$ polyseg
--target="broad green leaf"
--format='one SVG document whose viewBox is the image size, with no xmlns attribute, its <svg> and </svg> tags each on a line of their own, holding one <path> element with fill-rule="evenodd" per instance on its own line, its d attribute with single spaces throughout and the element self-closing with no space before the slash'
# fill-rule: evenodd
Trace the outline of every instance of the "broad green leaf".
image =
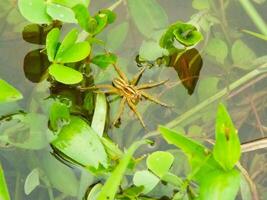
<svg viewBox="0 0 267 200">
<path fill-rule="evenodd" d="M 54 61 L 54 60 L 56 53 L 59 41 L 60 34 L 60 30 L 57 28 L 55 28 L 51 30 L 48 34 L 46 40 L 46 47 L 48 58 L 50 62 Z"/>
<path fill-rule="evenodd" d="M 237 170 L 233 169 L 232 170 L 227 172 L 219 170 L 216 170 L 209 173 L 207 177 L 203 178 L 203 179 L 200 184 L 200 195 L 199 200 L 209 200 L 207 199 L 214 200 L 235 200 L 237 194 L 239 189 L 240 181 L 240 174 Z"/>
<path fill-rule="evenodd" d="M 243 32 L 244 32 L 258 38 L 263 40 L 267 41 L 267 36 L 262 34 L 247 30 L 243 30 Z"/>
<path fill-rule="evenodd" d="M 75 16 L 75 17 L 77 20 L 82 29 L 83 29 L 88 32 L 89 32 L 89 26 L 90 14 L 88 8 L 81 4 L 79 4 L 72 8 L 73 12 L 74 10 Z"/>
<path fill-rule="evenodd" d="M 65 51 L 74 45 L 78 37 L 78 30 L 74 28 L 74 29 L 71 30 L 65 37 L 59 47 L 56 54 L 55 59 L 56 61 L 64 52 Z"/>
<path fill-rule="evenodd" d="M 86 121 L 81 118 L 75 116 L 71 116 L 71 120 L 69 124 L 64 126 L 61 130 L 57 137 L 52 143 L 53 146 L 68 157 L 80 164 L 87 167 L 92 167 L 96 169 L 98 168 L 100 164 L 105 167 L 107 167 L 107 155 L 99 137 L 95 131 L 88 125 Z M 79 149 L 79 151 L 76 150 Z"/>
<path fill-rule="evenodd" d="M 43 0 L 19 0 L 18 3 L 19 9 L 22 15 L 29 21 L 33 23 L 40 24 L 48 24 L 52 22 L 52 21 L 51 17 L 47 14 L 46 9 L 46 2 Z"/>
<path fill-rule="evenodd" d="M 117 144 L 114 143 L 114 142 L 107 138 L 103 137 L 101 137 L 101 141 L 104 146 L 105 149 L 108 155 L 108 157 L 112 160 L 116 160 L 120 159 L 123 155 L 123 153 L 120 149 Z"/>
<path fill-rule="evenodd" d="M 228 48 L 226 43 L 222 39 L 216 38 L 212 38 L 208 43 L 208 44 L 205 50 L 209 55 L 216 58 L 217 62 L 223 64 L 228 54 Z"/>
<path fill-rule="evenodd" d="M 36 169 L 34 169 L 30 172 L 26 178 L 24 186 L 24 191 L 26 195 L 28 195 L 40 184 L 39 177 L 39 171 L 36 167 Z"/>
<path fill-rule="evenodd" d="M 126 152 L 122 158 L 117 166 L 111 174 L 107 180 L 98 196 L 97 200 L 101 200 L 114 199 L 117 192 L 119 188 L 119 186 L 125 173 L 135 151 L 142 145 L 146 143 L 145 141 L 140 141 L 132 144 L 128 150 Z"/>
<path fill-rule="evenodd" d="M 49 74 L 55 78 L 58 82 L 65 84 L 76 84 L 82 81 L 83 79 L 83 75 L 78 71 L 60 64 L 52 64 L 49 68 Z"/>
<path fill-rule="evenodd" d="M 97 93 L 95 108 L 93 117 L 91 125 L 92 129 L 101 137 L 103 136 L 106 121 L 107 113 L 107 103 L 105 94 L 99 93 L 98 95 Z"/>
<path fill-rule="evenodd" d="M 127 3 L 132 18 L 140 32 L 147 37 L 150 37 L 153 32 L 160 29 L 165 28 L 167 27 L 169 23 L 167 14 L 161 6 L 156 0 L 145 0 L 147 1 L 141 0 L 128 0 Z"/>
<path fill-rule="evenodd" d="M 113 52 L 114 51 L 118 49 L 124 42 L 128 34 L 129 27 L 129 23 L 128 22 L 124 22 L 120 24 L 111 29 L 107 35 L 107 40 L 106 45 L 107 49 L 108 49 Z"/>
<path fill-rule="evenodd" d="M 198 10 L 202 10 L 209 9 L 210 7 L 210 5 L 209 0 L 193 0 L 192 3 L 192 7 Z"/>
<path fill-rule="evenodd" d="M 49 120 L 50 126 L 53 131 L 57 131 L 66 124 L 69 123 L 70 119 L 70 114 L 69 107 L 64 103 L 58 102 L 60 101 L 55 101 L 52 105 L 49 112 Z"/>
<path fill-rule="evenodd" d="M 56 4 L 50 3 L 48 3 L 47 6 L 47 12 L 54 20 L 58 20 L 67 23 L 75 23 L 78 21 L 75 18 L 74 12 L 69 8 Z"/>
<path fill-rule="evenodd" d="M 103 13 L 101 13 L 97 14 L 93 19 L 95 20 L 90 20 L 90 26 L 93 27 L 91 31 L 90 29 L 90 34 L 91 32 L 94 36 L 95 35 L 99 33 L 107 26 L 108 22 L 108 17 L 107 15 Z"/>
<path fill-rule="evenodd" d="M 220 104 L 218 109 L 216 121 L 216 141 L 214 146 L 213 153 L 215 159 L 221 166 L 224 170 L 228 171 L 233 169 L 235 165 L 239 160 L 241 155 L 241 147 L 237 131 L 234 126 L 232 121 L 225 107 L 221 104 Z"/>
<path fill-rule="evenodd" d="M 1 164 L 0 165 L 0 199 L 3 200 L 10 200 L 10 196 L 8 190 L 8 189 L 4 175 L 4 174 Z"/>
<path fill-rule="evenodd" d="M 215 94 L 217 91 L 218 93 L 218 88 L 219 78 L 215 77 L 207 77 L 209 78 L 202 79 L 199 83 L 198 88 L 198 92 L 199 100 L 202 101 L 203 101 Z"/>
<path fill-rule="evenodd" d="M 254 52 L 241 40 L 236 40 L 233 45 L 231 51 L 232 57 L 234 64 L 241 68 L 245 69 L 249 69 L 251 68 L 251 64 L 256 58 L 256 56 Z"/>
<path fill-rule="evenodd" d="M 106 69 L 109 65 L 114 64 L 117 62 L 117 56 L 115 54 L 109 53 L 107 54 L 98 55 L 93 58 L 92 58 L 91 62 L 93 63 L 102 69 Z"/>
<path fill-rule="evenodd" d="M 107 15 L 107 22 L 108 24 L 112 24 L 116 19 L 116 13 L 115 13 L 111 10 L 107 9 L 103 9 L 99 11 L 99 13 Z"/>
<path fill-rule="evenodd" d="M 203 39 L 203 37 L 201 33 L 196 29 L 196 27 L 190 24 L 181 23 L 177 23 L 176 28 L 173 33 L 175 37 L 176 40 L 185 46 L 191 46 L 195 45 Z"/>
<path fill-rule="evenodd" d="M 183 180 L 174 174 L 169 172 L 168 172 L 162 176 L 161 179 L 163 181 L 173 185 L 173 186 L 180 187 L 182 186 L 183 182 Z"/>
<path fill-rule="evenodd" d="M 21 93 L 15 88 L 5 81 L 1 79 L 0 80 L 0 103 L 16 101 L 22 99 L 23 97 Z"/>
<path fill-rule="evenodd" d="M 159 182 L 160 180 L 159 178 L 147 170 L 142 170 L 144 171 L 138 171 L 134 174 L 133 181 L 134 185 L 139 186 L 143 186 L 144 188 L 143 192 L 142 193 L 146 194 L 153 190 Z"/>
<path fill-rule="evenodd" d="M 162 177 L 167 173 L 172 165 L 174 160 L 174 156 L 171 153 L 162 151 L 156 151 L 148 156 L 146 162 L 148 169 L 152 171 L 153 173 L 161 178 Z"/>
<path fill-rule="evenodd" d="M 87 7 L 89 6 L 90 2 L 90 0 L 51 0 L 51 2 L 62 5 L 62 6 L 66 6 L 67 7 L 72 8 L 78 4 L 81 4 Z"/>
<path fill-rule="evenodd" d="M 79 183 L 75 175 L 74 171 L 70 168 L 56 159 L 53 155 L 50 154 L 50 152 L 45 152 L 47 153 L 42 153 L 41 157 L 40 155 L 40 160 L 43 171 L 44 169 L 44 174 L 48 179 L 53 188 L 55 188 L 66 195 L 68 195 L 74 197 L 77 195 Z"/>
<path fill-rule="evenodd" d="M 57 62 L 64 63 L 72 63 L 80 61 L 86 58 L 90 54 L 91 48 L 88 42 L 84 41 L 86 42 L 83 42 L 77 43 L 73 45 L 60 54 L 56 59 Z"/>
<path fill-rule="evenodd" d="M 160 47 L 160 46 L 157 42 L 151 41 L 143 41 L 143 42 L 140 48 L 139 54 L 142 59 L 149 61 L 153 61 L 157 59 L 158 58 L 162 57 L 166 52 L 166 50 Z"/>
</svg>

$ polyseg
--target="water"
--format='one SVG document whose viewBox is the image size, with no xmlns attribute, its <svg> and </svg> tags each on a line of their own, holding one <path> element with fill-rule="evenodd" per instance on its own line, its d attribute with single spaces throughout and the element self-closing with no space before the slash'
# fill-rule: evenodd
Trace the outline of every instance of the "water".
<svg viewBox="0 0 267 200">
<path fill-rule="evenodd" d="M 242 143 L 266 137 L 266 126 L 267 120 L 266 103 L 267 99 L 266 90 L 267 85 L 266 74 L 263 73 L 244 80 L 245 76 L 260 66 L 266 64 L 266 42 L 241 32 L 242 28 L 259 32 L 252 21 L 243 9 L 238 1 L 230 1 L 226 11 L 222 12 L 220 6 L 221 1 L 217 0 L 215 4 L 218 8 L 211 11 L 201 11 L 201 16 L 207 15 L 219 18 L 209 32 L 204 34 L 204 42 L 197 47 L 203 60 L 203 64 L 198 82 L 193 94 L 189 95 L 180 81 L 176 72 L 172 67 L 156 66 L 146 70 L 140 82 L 145 83 L 152 81 L 170 80 L 165 85 L 147 91 L 173 107 L 165 108 L 145 100 L 139 103 L 137 107 L 143 118 L 148 130 L 144 130 L 139 122 L 128 108 L 124 112 L 120 129 L 108 125 L 107 133 L 121 148 L 128 147 L 136 140 L 153 135 L 157 135 L 156 129 L 159 124 L 168 124 L 171 128 L 184 131 L 189 135 L 202 141 L 208 138 L 214 138 L 214 125 L 218 101 L 223 101 L 227 106 L 239 132 Z M 43 101 L 53 90 L 55 94 L 61 93 L 64 87 L 59 87 L 51 90 L 48 82 L 34 83 L 28 79 L 23 67 L 25 55 L 32 50 L 44 48 L 42 46 L 30 44 L 22 39 L 21 30 L 27 23 L 17 12 L 17 6 L 11 8 L 1 3 L 0 8 L 6 14 L 0 15 L 0 77 L 15 86 L 23 94 L 24 99 L 17 104 L 0 105 L 1 116 L 22 110 L 44 116 L 42 123 L 38 125 L 42 128 L 35 142 L 36 148 L 28 148 L 31 143 L 25 148 L 19 148 L 1 141 L 0 154 L 0 160 L 4 169 L 12 199 L 18 200 L 43 199 L 66 199 L 80 199 L 84 193 L 84 188 L 80 186 L 82 182 L 80 178 L 80 170 L 75 167 L 71 168 L 57 161 L 50 153 L 52 151 L 48 144 L 47 137 L 40 141 L 41 134 L 47 131 L 48 103 Z M 99 37 L 106 40 L 112 28 L 126 21 L 130 27 L 124 43 L 115 51 L 120 58 L 120 66 L 128 77 L 132 77 L 139 69 L 136 64 L 135 58 L 139 51 L 142 42 L 148 39 L 140 33 L 124 4 L 115 9 L 118 17 L 115 23 L 108 27 Z M 246 169 L 256 185 L 259 199 L 267 199 L 266 174 L 266 149 L 242 154 L 241 165 Z M 192 15 L 199 12 L 192 8 L 192 1 L 185 1 L 166 0 L 158 1 L 166 12 L 170 23 L 180 20 L 189 21 Z M 241 60 L 245 60 L 253 54 L 253 63 L 249 61 L 241 66 L 233 63 L 232 54 L 233 50 L 232 46 L 237 39 L 241 39 L 250 49 L 248 54 L 241 55 Z M 24 185 L 27 175 L 36 167 L 40 172 L 41 185 L 28 196 L 24 194 Z M 117 76 L 111 67 L 101 74 L 95 67 L 93 70 L 94 74 L 98 74 L 95 79 L 95 83 L 111 83 L 112 79 L 109 75 Z M 149 137 L 156 142 L 153 146 L 139 150 L 138 155 L 161 149 L 169 148 L 159 136 Z M 219 45 L 212 57 L 211 52 L 203 50 L 203 46 L 207 45 L 215 38 L 221 38 L 227 46 L 226 51 Z M 108 7 L 115 2 L 110 0 L 102 1 L 91 1 L 91 14 L 102 8 Z M 28 138 L 27 128 L 12 129 L 15 139 Z M 267 5 L 264 3 L 260 5 L 255 4 L 256 9 L 263 19 L 267 20 Z M 110 123 L 117 112 L 119 100 L 109 104 L 109 111 Z M 225 92 L 213 101 L 209 100 L 221 91 L 226 88 Z M 79 102 L 79 92 L 71 90 L 75 95 L 77 102 Z M 236 81 L 238 87 L 233 90 L 231 83 Z M 63 28 L 65 32 L 70 29 L 72 25 L 68 25 Z M 221 56 L 227 51 L 227 56 L 221 62 Z M 183 172 L 183 167 L 177 167 L 176 172 Z M 79 197 L 70 197 L 76 194 L 78 189 Z M 179 162 L 184 160 L 177 158 Z M 85 180 L 90 182 L 89 177 Z M 43 148 L 38 148 L 40 144 Z M 219 44 L 218 40 L 214 43 Z M 179 152 L 175 151 L 180 157 Z"/>
</svg>

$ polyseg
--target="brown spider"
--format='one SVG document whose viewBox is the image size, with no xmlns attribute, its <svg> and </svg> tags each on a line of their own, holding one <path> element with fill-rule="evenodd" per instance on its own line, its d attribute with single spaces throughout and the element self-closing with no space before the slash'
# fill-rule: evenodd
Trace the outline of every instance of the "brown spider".
<svg viewBox="0 0 267 200">
<path fill-rule="evenodd" d="M 168 107 L 170 107 L 168 105 L 160 101 L 156 98 L 145 92 L 144 90 L 147 89 L 159 86 L 167 82 L 167 80 L 153 83 L 149 83 L 145 84 L 137 85 L 141 77 L 145 70 L 145 68 L 143 68 L 135 75 L 131 81 L 129 81 L 125 74 L 120 70 L 118 66 L 114 65 L 113 65 L 115 69 L 119 76 L 113 80 L 112 85 L 105 84 L 97 85 L 93 87 L 88 87 L 80 88 L 81 90 L 94 89 L 107 89 L 101 92 L 113 95 L 119 95 L 122 99 L 120 103 L 119 110 L 118 114 L 117 114 L 113 123 L 113 125 L 116 125 L 120 118 L 124 110 L 125 104 L 127 103 L 130 109 L 134 112 L 144 128 L 146 127 L 142 118 L 136 107 L 138 103 L 142 98 L 143 97 L 146 99 L 163 106 Z"/>
</svg>

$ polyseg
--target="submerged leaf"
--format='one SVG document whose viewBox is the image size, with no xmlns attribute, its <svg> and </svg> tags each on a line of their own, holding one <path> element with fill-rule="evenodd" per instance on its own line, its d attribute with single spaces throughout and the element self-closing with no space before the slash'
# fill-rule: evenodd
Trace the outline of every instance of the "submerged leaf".
<svg viewBox="0 0 267 200">
<path fill-rule="evenodd" d="M 39 171 L 36 167 L 36 169 L 34 169 L 30 172 L 26 178 L 24 186 L 24 191 L 26 195 L 28 195 L 40 184 L 39 177 Z"/>
<path fill-rule="evenodd" d="M 21 93 L 15 88 L 5 81 L 1 79 L 0 80 L 0 103 L 16 101 L 22 99 L 23 97 Z"/>
<path fill-rule="evenodd" d="M 221 64 L 223 64 L 225 60 L 228 55 L 228 47 L 225 41 L 219 38 L 211 38 L 213 39 L 209 40 L 208 44 L 205 50 L 209 55 L 216 58 L 216 61 L 220 63 Z"/>
<path fill-rule="evenodd" d="M 110 65 L 115 64 L 117 60 L 117 56 L 115 54 L 109 53 L 108 54 L 98 55 L 94 57 L 91 61 L 93 63 L 103 69 L 105 69 Z"/>
<path fill-rule="evenodd" d="M 65 103 L 62 103 L 58 101 L 57 101 L 52 104 L 52 105 L 49 112 L 49 118 L 50 126 L 53 131 L 57 131 L 64 125 L 68 123 L 69 123 L 70 119 L 70 115 L 69 108 Z"/>
<path fill-rule="evenodd" d="M 144 171 L 138 171 L 134 174 L 133 181 L 134 185 L 139 186 L 143 186 L 144 188 L 142 193 L 145 194 L 146 194 L 153 190 L 159 182 L 160 180 L 159 178 L 147 170 L 142 170 Z"/>
</svg>

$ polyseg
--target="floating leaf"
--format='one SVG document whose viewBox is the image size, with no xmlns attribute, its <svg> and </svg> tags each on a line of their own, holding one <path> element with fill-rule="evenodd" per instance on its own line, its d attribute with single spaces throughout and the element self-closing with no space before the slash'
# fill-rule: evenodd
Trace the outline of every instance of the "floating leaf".
<svg viewBox="0 0 267 200">
<path fill-rule="evenodd" d="M 228 54 L 228 48 L 226 43 L 222 39 L 216 38 L 212 38 L 208 43 L 208 44 L 205 50 L 209 55 L 215 57 L 217 61 L 218 62 L 222 64 L 223 64 Z"/>
<path fill-rule="evenodd" d="M 174 157 L 171 153 L 167 152 L 159 151 L 157 151 L 148 156 L 148 157 L 146 161 L 148 169 L 152 171 L 155 174 L 161 178 L 162 177 L 168 172 L 170 168 L 173 163 L 174 159 Z"/>
<path fill-rule="evenodd" d="M 220 104 L 218 109 L 216 121 L 216 141 L 214 146 L 213 153 L 215 159 L 221 166 L 224 170 L 228 171 L 233 169 L 235 165 L 239 160 L 241 153 L 241 148 L 239 138 L 237 132 L 229 115 L 225 107 L 221 104 Z"/>
<path fill-rule="evenodd" d="M 153 190 L 159 182 L 160 180 L 159 178 L 147 170 L 142 170 L 144 171 L 138 171 L 134 174 L 133 181 L 134 185 L 139 186 L 143 186 L 144 188 L 142 193 L 146 194 Z"/>
<path fill-rule="evenodd" d="M 69 108 L 66 104 L 58 101 L 55 101 L 52 105 L 49 112 L 49 118 L 50 126 L 53 131 L 57 131 L 58 130 L 66 124 L 69 123 L 70 119 L 70 115 Z"/>
<path fill-rule="evenodd" d="M 54 61 L 54 57 L 55 58 L 58 45 L 60 34 L 60 30 L 57 28 L 53 28 L 48 34 L 46 40 L 46 48 L 49 61 Z"/>
<path fill-rule="evenodd" d="M 54 20 L 58 20 L 67 23 L 75 23 L 77 22 L 75 18 L 74 12 L 69 8 L 59 5 L 60 4 L 47 3 L 47 12 Z"/>
<path fill-rule="evenodd" d="M 107 155 L 101 142 L 99 137 L 95 131 L 88 125 L 86 121 L 81 118 L 75 116 L 71 116 L 71 120 L 69 124 L 64 126 L 61 130 L 56 139 L 51 143 L 55 148 L 68 157 L 80 164 L 87 167 L 92 167 L 96 169 L 98 168 L 100 164 L 105 167 L 107 167 Z M 76 150 L 79 149 L 79 151 Z"/>
<path fill-rule="evenodd" d="M 5 179 L 3 170 L 1 164 L 0 165 L 0 199 L 3 200 L 10 200 L 10 196 L 9 194 L 7 185 Z"/>
<path fill-rule="evenodd" d="M 131 15 L 137 27 L 141 33 L 147 37 L 150 37 L 153 32 L 157 30 L 162 29 L 167 27 L 169 23 L 168 21 L 168 17 L 166 13 L 159 3 L 158 5 L 157 0 L 144 0 L 146 1 L 140 0 L 128 0 L 127 3 Z"/>
<path fill-rule="evenodd" d="M 29 21 L 33 23 L 42 24 L 48 24 L 52 22 L 52 18 L 47 14 L 46 9 L 46 2 L 43 0 L 19 0 L 18 3 L 19 9 L 22 15 Z"/>
<path fill-rule="evenodd" d="M 32 51 L 27 54 L 24 59 L 24 66 L 23 66 L 25 77 L 29 80 L 34 83 L 38 83 L 42 81 L 43 79 L 47 77 L 46 75 L 45 77 L 48 68 L 50 64 L 49 60 L 48 60 L 47 56 L 43 51 L 42 53 L 42 49 L 38 49 L 33 51 Z"/>
<path fill-rule="evenodd" d="M 15 88 L 5 81 L 1 79 L 0 80 L 0 103 L 16 101 L 22 99 L 23 97 L 21 93 Z"/>
<path fill-rule="evenodd" d="M 146 143 L 144 141 L 140 141 L 132 144 L 130 147 L 126 152 L 122 158 L 117 166 L 111 174 L 104 185 L 98 196 L 97 200 L 101 200 L 114 199 L 120 184 L 122 180 L 124 174 L 127 169 L 127 167 L 129 164 L 135 151 L 142 145 Z"/>
<path fill-rule="evenodd" d="M 65 65 L 56 64 L 52 64 L 49 68 L 49 74 L 55 78 L 58 82 L 65 84 L 76 84 L 82 81 L 83 80 L 83 76 L 80 72 L 73 69 L 69 67 L 63 66 Z"/>
<path fill-rule="evenodd" d="M 26 178 L 24 186 L 24 191 L 26 195 L 28 195 L 40 184 L 39 177 L 39 170 L 37 169 L 33 169 L 28 175 Z"/>
<path fill-rule="evenodd" d="M 106 69 L 109 65 L 114 64 L 117 62 L 117 56 L 115 54 L 107 53 L 109 54 L 104 54 L 95 56 L 91 61 L 93 63 L 103 69 Z"/>
<path fill-rule="evenodd" d="M 76 6 L 72 8 L 75 14 L 75 18 L 76 18 L 79 24 L 85 31 L 90 32 L 89 29 L 89 25 L 90 15 L 88 9 L 84 5 L 80 4 L 76 5 Z"/>
</svg>

